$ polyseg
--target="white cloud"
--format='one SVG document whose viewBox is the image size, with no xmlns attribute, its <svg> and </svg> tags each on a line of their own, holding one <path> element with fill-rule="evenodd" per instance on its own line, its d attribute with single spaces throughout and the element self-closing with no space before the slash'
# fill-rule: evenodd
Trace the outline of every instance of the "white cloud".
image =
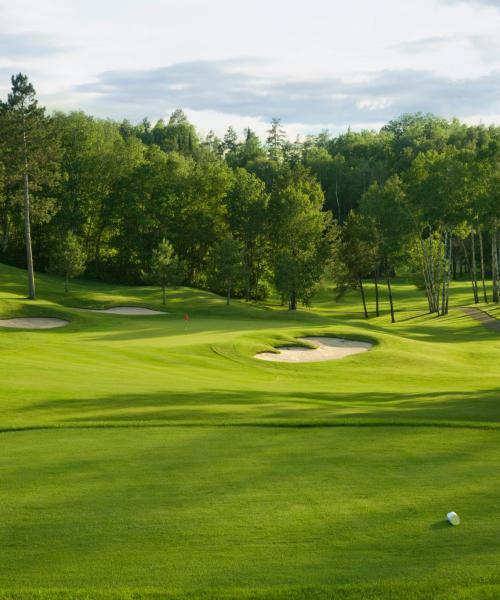
<svg viewBox="0 0 500 600">
<path fill-rule="evenodd" d="M 305 9 L 302 0 L 254 0 L 250 5 L 234 0 L 103 0 L 52 0 L 48 4 L 33 0 L 0 0 L 0 96 L 6 93 L 9 83 L 7 73 L 25 70 L 33 79 L 41 100 L 51 108 L 83 108 L 101 116 L 156 119 L 180 105 L 189 110 L 195 123 L 206 131 L 233 122 L 237 127 L 252 120 L 256 129 L 263 128 L 270 117 L 280 116 L 298 132 L 326 126 L 345 128 L 348 124 L 375 125 L 405 110 L 432 110 L 446 116 L 480 114 L 493 119 L 500 112 L 496 90 L 500 68 L 500 12 L 491 9 L 500 6 L 500 0 L 350 0 L 349 4 L 335 0 L 309 0 Z"/>
</svg>

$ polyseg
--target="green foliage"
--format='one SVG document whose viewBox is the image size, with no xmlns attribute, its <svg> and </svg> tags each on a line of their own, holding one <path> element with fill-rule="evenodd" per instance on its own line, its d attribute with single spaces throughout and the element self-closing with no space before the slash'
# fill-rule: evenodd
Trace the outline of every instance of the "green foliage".
<svg viewBox="0 0 500 600">
<path fill-rule="evenodd" d="M 268 258 L 269 248 L 268 213 L 269 195 L 266 191 L 264 182 L 256 176 L 241 168 L 235 168 L 233 175 L 233 183 L 226 197 L 227 217 L 229 228 L 234 238 L 242 243 L 245 274 L 245 282 L 244 287 L 247 300 L 256 299 L 259 295 L 259 288 L 268 271 L 269 262 Z"/>
<path fill-rule="evenodd" d="M 69 280 L 78 276 L 85 270 L 86 262 L 86 257 L 81 240 L 70 230 L 63 239 L 59 241 L 54 247 L 50 258 L 49 271 L 62 276 L 65 278 L 65 291 L 68 292 L 68 284 Z"/>
<path fill-rule="evenodd" d="M 242 287 L 245 273 L 243 248 L 241 243 L 231 238 L 225 238 L 213 248 L 210 259 L 209 281 L 212 289 L 219 291 L 223 291 L 226 295 L 228 306 L 230 303 L 232 290 L 238 287 Z"/>
<path fill-rule="evenodd" d="M 275 275 L 275 284 L 283 299 L 288 302 L 290 309 L 295 310 L 299 301 L 308 304 L 324 273 L 333 251 L 332 245 L 335 237 L 335 227 L 329 214 L 322 211 L 323 195 L 321 188 L 311 175 L 301 167 L 284 172 L 271 198 L 269 206 L 270 224 Z"/>
<path fill-rule="evenodd" d="M 433 279 L 434 257 L 426 256 L 425 243 L 436 231 L 448 258 L 438 286 L 447 287 L 448 270 L 465 269 L 473 279 L 493 272 L 493 285 L 500 289 L 500 271 L 498 258 L 500 127 L 469 126 L 430 115 L 404 114 L 378 131 L 351 131 L 332 137 L 326 130 L 303 140 L 289 141 L 279 118 L 272 121 L 265 143 L 248 127 L 241 140 L 231 126 L 221 141 L 212 131 L 202 141 L 182 110 L 176 110 L 167 122 L 160 119 L 153 126 L 146 118 L 137 124 L 96 119 L 79 112 L 46 117 L 25 75 L 14 76 L 15 89 L 0 106 L 0 248 L 3 258 L 13 264 L 24 264 L 25 226 L 23 219 L 23 160 L 20 109 L 24 107 L 29 140 L 32 238 L 34 260 L 40 270 L 47 270 L 55 241 L 71 230 L 82 240 L 87 260 L 86 274 L 101 280 L 139 283 L 148 268 L 152 252 L 166 238 L 185 267 L 185 281 L 198 287 L 213 287 L 211 257 L 216 247 L 228 236 L 242 244 L 245 272 L 241 291 L 248 300 L 262 298 L 273 281 L 288 300 L 297 293 L 306 303 L 325 270 L 332 272 L 341 288 L 349 289 L 357 279 L 357 274 L 393 277 L 407 263 L 416 239 L 420 245 L 422 278 Z M 331 227 L 334 219 L 344 230 L 342 248 L 332 241 L 340 236 Z M 365 222 L 353 229 L 352 213 Z M 335 252 L 338 264 L 332 270 L 331 253 Z M 296 240 L 289 235 L 296 228 Z M 355 241 L 355 228 L 361 237 Z"/>
<path fill-rule="evenodd" d="M 145 279 L 150 282 L 160 286 L 162 290 L 162 303 L 166 304 L 166 286 L 173 285 L 180 283 L 182 276 L 182 266 L 174 250 L 172 245 L 169 241 L 164 239 L 152 253 L 150 268 L 149 272 L 145 274 Z"/>
</svg>

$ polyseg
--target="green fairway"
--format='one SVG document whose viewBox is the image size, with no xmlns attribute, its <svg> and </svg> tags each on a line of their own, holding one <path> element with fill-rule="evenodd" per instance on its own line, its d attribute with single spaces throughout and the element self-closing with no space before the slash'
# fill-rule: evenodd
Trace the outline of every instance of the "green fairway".
<svg viewBox="0 0 500 600">
<path fill-rule="evenodd" d="M 65 295 L 61 279 L 38 276 L 39 301 L 25 301 L 25 272 L 0 266 L 0 317 L 47 316 L 68 319 L 68 327 L 41 331 L 1 329 L 0 478 L 0 599 L 97 598 L 498 598 L 500 594 L 500 491 L 496 477 L 500 467 L 500 336 L 457 308 L 471 303 L 470 283 L 453 284 L 451 314 L 442 318 L 426 315 L 424 294 L 402 281 L 394 286 L 398 322 L 392 325 L 387 314 L 364 321 L 356 295 L 337 305 L 330 289 L 321 290 L 312 308 L 291 313 L 272 301 L 263 305 L 235 302 L 227 308 L 223 299 L 206 292 L 181 288 L 169 290 L 164 308 L 159 290 L 76 282 Z M 333 362 L 301 364 L 264 363 L 253 358 L 256 353 L 307 335 L 323 334 L 374 342 L 372 351 Z M 167 310 L 162 316 L 121 316 L 80 310 L 125 305 Z M 444 520 L 451 509 L 463 518 L 462 526 L 453 529 Z M 370 310 L 373 306 L 372 290 L 368 287 Z"/>
</svg>

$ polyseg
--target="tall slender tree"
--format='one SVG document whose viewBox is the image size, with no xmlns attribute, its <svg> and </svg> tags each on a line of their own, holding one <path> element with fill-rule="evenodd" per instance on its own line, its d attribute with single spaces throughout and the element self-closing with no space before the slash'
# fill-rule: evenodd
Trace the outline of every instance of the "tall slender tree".
<svg viewBox="0 0 500 600">
<path fill-rule="evenodd" d="M 2 125 L 5 130 L 2 151 L 8 155 L 8 160 L 3 162 L 7 167 L 14 190 L 17 183 L 22 190 L 24 231 L 28 285 L 28 298 L 35 299 L 36 295 L 31 231 L 32 215 L 31 194 L 57 180 L 59 171 L 58 158 L 58 141 L 53 135 L 50 121 L 45 115 L 45 109 L 38 106 L 35 89 L 26 75 L 20 73 L 11 77 L 12 87 L 6 101 L 0 104 L 0 109 Z"/>
</svg>

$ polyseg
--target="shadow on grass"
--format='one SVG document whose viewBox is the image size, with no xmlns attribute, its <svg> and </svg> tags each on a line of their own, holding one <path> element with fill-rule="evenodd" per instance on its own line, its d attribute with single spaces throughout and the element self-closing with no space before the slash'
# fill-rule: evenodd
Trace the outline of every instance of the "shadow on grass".
<svg viewBox="0 0 500 600">
<path fill-rule="evenodd" d="M 450 525 L 447 520 L 440 520 L 430 525 L 429 529 L 434 530 L 438 530 L 449 529 Z"/>
<path fill-rule="evenodd" d="M 145 394 L 118 394 L 91 398 L 57 399 L 21 406 L 16 413 L 29 421 L 25 424 L 102 423 L 125 424 L 129 423 L 156 424 L 191 423 L 213 425 L 234 424 L 308 426 L 325 426 L 345 423 L 373 425 L 375 421 L 382 425 L 413 424 L 419 425 L 427 423 L 442 426 L 473 426 L 494 427 L 500 423 L 500 389 L 495 389 L 473 392 L 450 391 L 429 393 L 321 393 L 297 393 L 255 390 L 208 390 L 197 392 L 168 390 Z"/>
</svg>

